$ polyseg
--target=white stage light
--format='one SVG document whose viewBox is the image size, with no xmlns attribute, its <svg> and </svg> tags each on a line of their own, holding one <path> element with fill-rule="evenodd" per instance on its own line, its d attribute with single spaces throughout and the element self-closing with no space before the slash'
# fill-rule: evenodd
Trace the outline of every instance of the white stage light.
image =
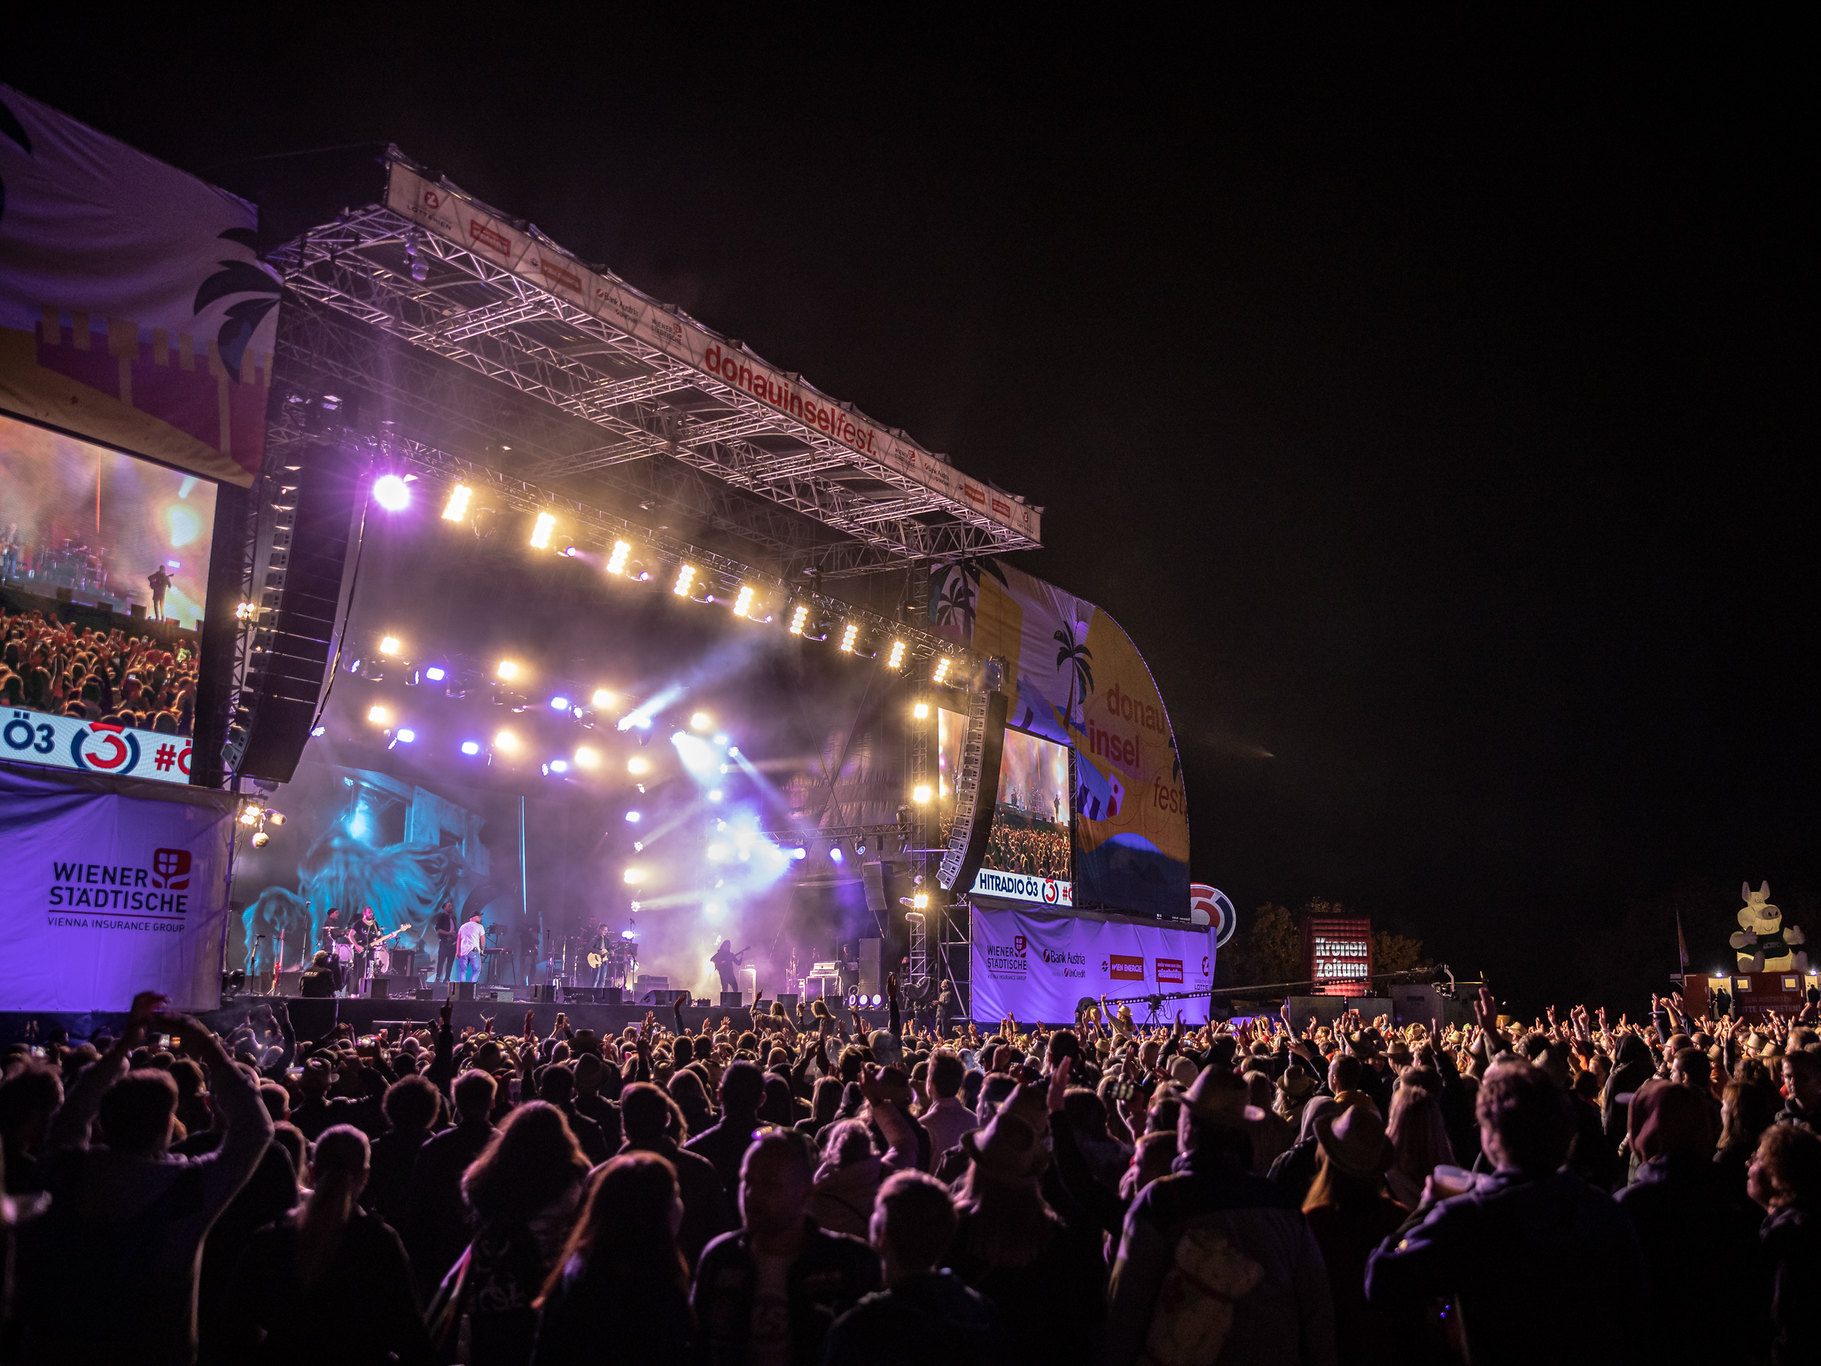
<svg viewBox="0 0 1821 1366">
<path fill-rule="evenodd" d="M 630 544 L 624 540 L 615 540 L 604 570 L 611 575 L 621 575 L 625 571 L 631 550 Z"/>
<path fill-rule="evenodd" d="M 932 674 L 933 683 L 940 685 L 945 683 L 953 666 L 953 661 L 946 657 L 939 660 Z"/>
<path fill-rule="evenodd" d="M 911 898 L 913 909 L 918 910 L 923 910 L 927 909 L 929 902 L 928 892 L 916 891 Z"/>
<path fill-rule="evenodd" d="M 893 670 L 899 669 L 903 664 L 907 648 L 905 642 L 895 639 L 891 644 L 886 663 L 886 667 Z"/>
<path fill-rule="evenodd" d="M 638 824 L 642 819 L 642 813 L 637 810 L 628 810 L 625 814 L 624 818 L 627 823 Z"/>
<path fill-rule="evenodd" d="M 535 520 L 529 543 L 532 548 L 542 550 L 549 547 L 556 524 L 556 517 L 548 512 L 539 512 Z"/>
<path fill-rule="evenodd" d="M 789 857 L 794 861 L 801 861 L 807 857 L 808 851 L 804 846 L 795 846 L 789 850 Z"/>
<path fill-rule="evenodd" d="M 756 598 L 755 590 L 750 585 L 742 585 L 737 593 L 732 610 L 736 617 L 746 618 L 750 615 Z"/>
<path fill-rule="evenodd" d="M 685 597 L 689 595 L 697 573 L 696 567 L 685 562 L 679 564 L 673 590 L 676 596 Z"/>
<path fill-rule="evenodd" d="M 503 729 L 496 733 L 493 742 L 494 749 L 509 754 L 517 751 L 520 743 L 516 735 L 509 730 Z"/>
<path fill-rule="evenodd" d="M 651 769 L 650 761 L 641 755 L 635 755 L 627 760 L 627 772 L 636 777 L 648 774 Z"/>
<path fill-rule="evenodd" d="M 844 628 L 838 649 L 844 653 L 853 653 L 857 642 L 859 627 L 854 623 L 848 623 Z"/>
<path fill-rule="evenodd" d="M 426 668 L 423 675 L 424 679 L 431 682 L 442 682 L 447 678 L 446 670 L 441 666 L 432 665 Z"/>
<path fill-rule="evenodd" d="M 411 501 L 411 493 L 406 479 L 396 474 L 388 473 L 378 478 L 373 485 L 373 497 L 384 510 L 398 513 L 408 507 Z"/>
<path fill-rule="evenodd" d="M 928 703 L 920 701 L 913 705 L 912 712 L 914 719 L 921 720 L 927 719 L 930 713 L 930 709 Z"/>
<path fill-rule="evenodd" d="M 912 800 L 919 805 L 927 805 L 931 800 L 933 795 L 931 787 L 928 783 L 919 783 L 912 790 Z"/>
<path fill-rule="evenodd" d="M 499 680 L 509 682 L 514 681 L 521 675 L 521 666 L 515 661 L 508 659 L 501 659 L 496 668 L 496 676 Z"/>
<path fill-rule="evenodd" d="M 564 774 L 569 770 L 569 765 L 567 761 L 560 758 L 549 761 L 548 768 L 550 772 L 558 774 Z"/>
<path fill-rule="evenodd" d="M 793 635 L 801 636 L 804 632 L 808 620 L 809 608 L 805 605 L 800 604 L 793 609 L 788 625 L 788 632 Z"/>
<path fill-rule="evenodd" d="M 463 521 L 467 514 L 472 497 L 472 489 L 458 482 L 450 491 L 442 513 L 442 519 L 458 523 Z"/>
<path fill-rule="evenodd" d="M 474 740 L 466 740 L 460 744 L 460 751 L 464 756 L 473 757 L 479 755 L 481 751 L 481 746 L 479 742 Z"/>
<path fill-rule="evenodd" d="M 706 795 L 707 799 L 710 803 L 718 803 L 723 800 L 723 793 L 721 789 L 717 788 L 708 791 Z"/>
<path fill-rule="evenodd" d="M 406 727 L 402 727 L 394 732 L 394 738 L 396 743 L 409 745 L 414 743 L 417 737 L 413 729 Z"/>
<path fill-rule="evenodd" d="M 561 711 L 567 711 L 570 707 L 570 701 L 567 696 L 559 694 L 551 698 L 549 705 L 552 710 Z"/>
<path fill-rule="evenodd" d="M 401 643 L 396 636 L 388 634 L 383 636 L 379 644 L 379 651 L 382 656 L 389 657 L 396 657 L 402 648 Z"/>
<path fill-rule="evenodd" d="M 381 704 L 374 704 L 369 708 L 367 719 L 371 724 L 382 727 L 389 726 L 394 718 L 391 709 Z"/>
<path fill-rule="evenodd" d="M 574 754 L 574 762 L 579 769 L 588 770 L 594 770 L 599 768 L 601 761 L 598 752 L 590 746 L 578 746 Z"/>
<path fill-rule="evenodd" d="M 828 855 L 831 861 L 839 865 L 844 862 L 844 852 L 838 844 L 830 848 Z"/>
<path fill-rule="evenodd" d="M 712 717 L 704 711 L 696 711 L 691 715 L 689 724 L 691 729 L 699 733 L 708 730 L 712 724 Z"/>
<path fill-rule="evenodd" d="M 645 877 L 644 870 L 634 866 L 623 870 L 623 881 L 626 885 L 639 886 L 644 882 Z"/>
<path fill-rule="evenodd" d="M 610 708 L 615 704 L 616 698 L 614 693 L 605 688 L 596 688 L 591 695 L 590 704 L 595 710 L 602 710 Z"/>
</svg>

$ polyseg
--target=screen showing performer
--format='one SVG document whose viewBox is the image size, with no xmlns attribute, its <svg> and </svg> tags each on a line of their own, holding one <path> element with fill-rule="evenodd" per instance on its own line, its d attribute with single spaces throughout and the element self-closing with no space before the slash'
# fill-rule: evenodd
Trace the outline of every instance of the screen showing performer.
<svg viewBox="0 0 1821 1366">
<path fill-rule="evenodd" d="M 192 733 L 216 497 L 213 483 L 0 414 L 0 702 L 7 710 L 22 709 L 183 737 Z M 0 755 L 31 759 L 1 748 Z"/>
</svg>

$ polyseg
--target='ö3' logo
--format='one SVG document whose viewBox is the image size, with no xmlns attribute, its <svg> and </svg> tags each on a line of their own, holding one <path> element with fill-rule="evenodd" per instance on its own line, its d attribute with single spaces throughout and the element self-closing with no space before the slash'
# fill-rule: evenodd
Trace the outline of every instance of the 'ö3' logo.
<svg viewBox="0 0 1821 1366">
<path fill-rule="evenodd" d="M 129 771 L 136 767 L 140 756 L 140 744 L 137 737 L 118 724 L 95 722 L 73 734 L 70 741 L 70 753 L 73 763 L 79 768 L 109 773 Z"/>
</svg>

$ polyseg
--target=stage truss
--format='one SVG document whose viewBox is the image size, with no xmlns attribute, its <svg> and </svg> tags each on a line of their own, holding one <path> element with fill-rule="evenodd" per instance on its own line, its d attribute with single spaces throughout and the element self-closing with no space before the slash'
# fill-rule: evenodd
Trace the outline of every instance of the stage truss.
<svg viewBox="0 0 1821 1366">
<path fill-rule="evenodd" d="M 483 446 L 490 462 L 520 478 L 591 501 L 665 510 L 745 540 L 784 574 L 810 568 L 826 578 L 1037 547 L 1037 538 L 970 504 L 982 487 L 941 467 L 946 493 L 759 400 L 707 369 L 683 360 L 482 253 L 381 203 L 347 213 L 285 244 L 269 257 L 288 289 L 280 323 L 279 362 L 294 376 L 301 372 L 373 394 L 393 420 L 430 428 L 413 433 L 432 445 Z M 662 315 L 693 336 L 711 336 L 698 323 L 567 256 L 540 235 L 462 196 L 487 222 L 482 242 L 508 232 L 537 245 L 546 279 L 557 259 L 580 277 L 611 280 L 617 297 L 636 297 L 646 317 Z M 1035 521 L 1035 509 L 995 489 L 986 503 Z M 428 182 L 394 151 L 388 173 Z M 763 366 L 737 343 L 716 341 L 729 353 Z M 925 467 L 939 458 L 915 448 Z"/>
</svg>

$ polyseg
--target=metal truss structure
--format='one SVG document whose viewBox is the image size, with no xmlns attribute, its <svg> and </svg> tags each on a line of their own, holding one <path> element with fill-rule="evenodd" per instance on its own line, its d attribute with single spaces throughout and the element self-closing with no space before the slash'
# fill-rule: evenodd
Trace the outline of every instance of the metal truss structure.
<svg viewBox="0 0 1821 1366">
<path fill-rule="evenodd" d="M 810 569 L 827 578 L 1035 547 L 1037 542 L 738 390 L 711 372 L 686 364 L 469 249 L 384 207 L 372 206 L 345 214 L 285 244 L 269 257 L 286 284 L 278 347 L 279 371 L 293 382 L 363 392 L 398 430 L 438 449 L 471 451 L 524 480 L 606 507 L 661 511 L 669 524 L 687 523 L 702 534 L 737 538 L 737 556 L 765 559 L 784 575 Z"/>
</svg>

